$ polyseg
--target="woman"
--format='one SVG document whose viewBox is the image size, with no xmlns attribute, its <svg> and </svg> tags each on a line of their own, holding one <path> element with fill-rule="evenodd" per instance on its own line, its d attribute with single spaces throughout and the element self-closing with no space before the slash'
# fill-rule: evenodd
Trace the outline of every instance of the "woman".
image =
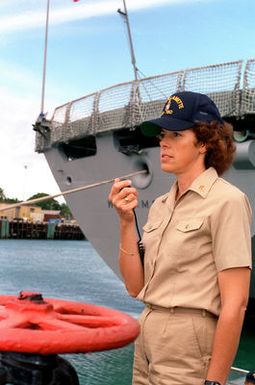
<svg viewBox="0 0 255 385">
<path fill-rule="evenodd" d="M 145 135 L 159 135 L 161 168 L 164 172 L 173 173 L 176 177 L 176 182 L 171 188 L 170 192 L 156 199 L 150 210 L 147 223 L 144 227 L 143 241 L 145 249 L 144 267 L 139 256 L 133 209 L 138 205 L 138 193 L 129 180 L 123 181 L 116 179 L 109 196 L 119 215 L 120 221 L 120 269 L 130 296 L 136 297 L 147 305 L 140 318 L 141 324 L 141 333 L 136 342 L 133 377 L 133 385 L 224 385 L 237 350 L 249 292 L 251 261 L 250 231 L 251 211 L 247 197 L 238 189 L 218 176 L 228 169 L 233 159 L 235 148 L 232 138 L 232 127 L 223 121 L 214 102 L 207 95 L 191 92 L 179 92 L 168 98 L 161 117 L 142 124 L 141 129 Z"/>
</svg>

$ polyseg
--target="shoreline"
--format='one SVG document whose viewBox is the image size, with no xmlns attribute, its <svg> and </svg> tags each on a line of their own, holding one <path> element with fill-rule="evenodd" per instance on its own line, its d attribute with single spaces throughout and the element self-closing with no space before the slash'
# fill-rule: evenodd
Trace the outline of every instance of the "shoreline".
<svg viewBox="0 0 255 385">
<path fill-rule="evenodd" d="M 41 223 L 26 222 L 21 220 L 17 220 L 9 221 L 6 219 L 0 219 L 0 239 L 23 239 L 46 240 L 86 240 L 85 236 L 78 225 L 70 224 L 45 222 Z"/>
</svg>

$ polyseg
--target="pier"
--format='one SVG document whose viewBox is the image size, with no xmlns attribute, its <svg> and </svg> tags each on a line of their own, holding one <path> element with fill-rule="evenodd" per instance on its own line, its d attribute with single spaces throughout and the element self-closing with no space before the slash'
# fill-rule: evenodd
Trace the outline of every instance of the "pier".
<svg viewBox="0 0 255 385">
<path fill-rule="evenodd" d="M 75 224 L 56 223 L 44 222 L 35 223 L 22 220 L 22 219 L 13 220 L 9 221 L 8 219 L 2 218 L 0 221 L 0 239 L 29 239 L 62 240 L 84 240 L 86 239 L 79 226 Z"/>
</svg>

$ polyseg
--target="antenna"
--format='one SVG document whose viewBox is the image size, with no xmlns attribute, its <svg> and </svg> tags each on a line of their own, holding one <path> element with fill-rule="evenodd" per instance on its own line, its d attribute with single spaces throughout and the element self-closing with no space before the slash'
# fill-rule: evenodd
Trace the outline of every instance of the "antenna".
<svg viewBox="0 0 255 385">
<path fill-rule="evenodd" d="M 118 9 L 117 12 L 123 17 L 125 22 L 127 26 L 128 37 L 130 52 L 131 56 L 131 60 L 133 67 L 134 72 L 135 80 L 138 80 L 138 71 L 139 71 L 136 65 L 136 62 L 134 49 L 133 45 L 131 32 L 128 14 L 126 3 L 126 2 L 127 1 L 123 0 L 124 10 Z"/>
<path fill-rule="evenodd" d="M 43 70 L 42 88 L 41 101 L 41 111 L 40 116 L 43 116 L 44 114 L 44 109 L 45 91 L 46 74 L 47 60 L 48 41 L 48 37 L 49 19 L 49 14 L 50 4 L 50 0 L 47 0 L 46 18 L 45 35 L 44 51 Z"/>
</svg>

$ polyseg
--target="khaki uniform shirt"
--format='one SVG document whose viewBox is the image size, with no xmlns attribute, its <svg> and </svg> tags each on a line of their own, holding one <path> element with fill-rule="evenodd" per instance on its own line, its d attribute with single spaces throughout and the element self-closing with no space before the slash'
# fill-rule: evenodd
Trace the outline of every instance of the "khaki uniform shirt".
<svg viewBox="0 0 255 385">
<path fill-rule="evenodd" d="M 217 273 L 225 269 L 240 267 L 251 267 L 251 237 L 250 233 L 251 215 L 251 209 L 246 195 L 237 188 L 218 176 L 215 168 L 209 168 L 198 177 L 184 194 L 175 202 L 177 183 L 173 185 L 170 192 L 156 199 L 150 210 L 147 223 L 144 227 L 143 241 L 145 248 L 145 285 L 139 294 L 137 298 L 147 303 L 169 308 L 178 306 L 192 308 L 204 309 L 216 315 L 220 313 L 220 294 L 217 279 Z"/>
</svg>

